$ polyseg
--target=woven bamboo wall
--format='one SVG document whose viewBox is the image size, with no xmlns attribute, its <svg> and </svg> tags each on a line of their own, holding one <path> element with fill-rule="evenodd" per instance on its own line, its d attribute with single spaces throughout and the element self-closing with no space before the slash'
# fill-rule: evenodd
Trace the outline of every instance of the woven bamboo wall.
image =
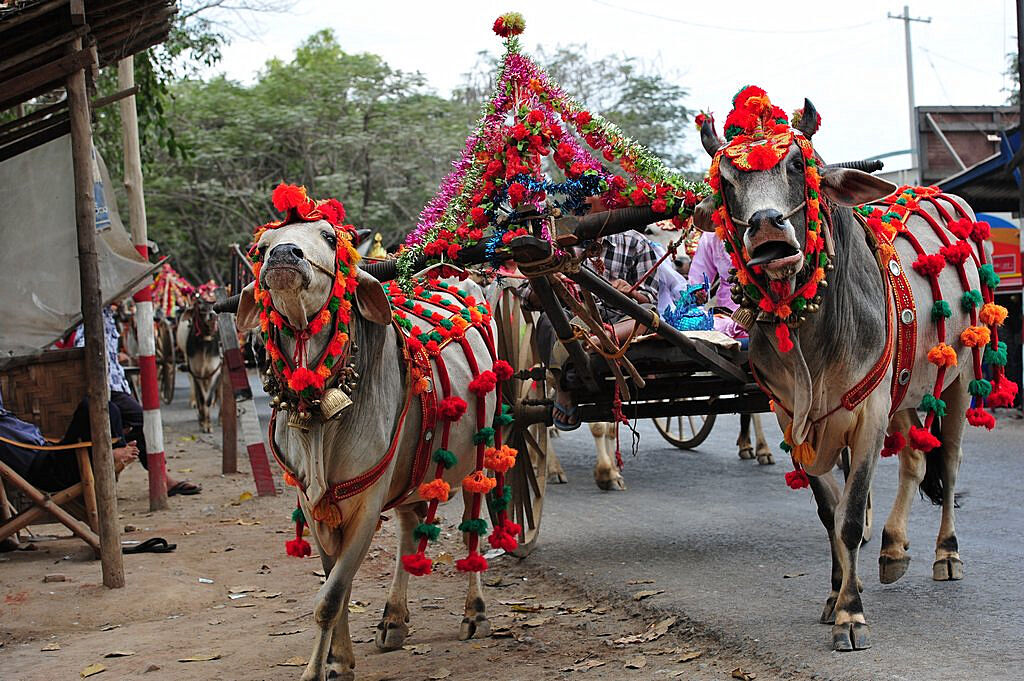
<svg viewBox="0 0 1024 681">
<path fill-rule="evenodd" d="M 50 351 L 23 363 L 11 362 L 0 372 L 0 391 L 4 407 L 22 419 L 38 426 L 45 436 L 52 438 L 62 438 L 77 406 L 85 395 L 86 383 L 84 364 L 84 348 Z"/>
</svg>

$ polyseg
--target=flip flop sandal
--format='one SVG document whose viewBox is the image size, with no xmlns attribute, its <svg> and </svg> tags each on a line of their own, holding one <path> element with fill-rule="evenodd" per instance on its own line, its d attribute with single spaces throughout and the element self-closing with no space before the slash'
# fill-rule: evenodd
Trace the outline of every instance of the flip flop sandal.
<svg viewBox="0 0 1024 681">
<path fill-rule="evenodd" d="M 553 405 L 554 410 L 563 416 L 565 420 L 553 417 L 553 425 L 559 430 L 565 432 L 573 431 L 579 428 L 582 423 L 578 420 L 574 423 L 570 423 L 566 420 L 576 415 L 578 408 L 579 407 L 575 406 L 567 410 L 556 402 Z"/>
<path fill-rule="evenodd" d="M 178 495 L 195 495 L 200 493 L 202 489 L 201 486 L 195 484 L 187 481 L 180 481 L 167 490 L 168 497 Z"/>
<path fill-rule="evenodd" d="M 177 546 L 176 544 L 169 544 L 165 538 L 155 537 L 147 540 L 135 546 L 127 547 L 129 546 L 122 547 L 122 554 L 165 553 L 173 552 Z"/>
</svg>

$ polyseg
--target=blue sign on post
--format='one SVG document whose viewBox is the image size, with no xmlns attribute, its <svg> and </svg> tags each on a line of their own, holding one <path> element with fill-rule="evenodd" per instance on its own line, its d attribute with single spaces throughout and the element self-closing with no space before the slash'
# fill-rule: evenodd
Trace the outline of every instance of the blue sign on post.
<svg viewBox="0 0 1024 681">
<path fill-rule="evenodd" d="M 97 231 L 103 231 L 110 228 L 112 224 L 111 222 L 110 213 L 105 194 L 105 188 L 100 174 L 96 157 L 95 147 L 92 151 L 92 165 L 94 181 L 95 226 Z"/>
</svg>

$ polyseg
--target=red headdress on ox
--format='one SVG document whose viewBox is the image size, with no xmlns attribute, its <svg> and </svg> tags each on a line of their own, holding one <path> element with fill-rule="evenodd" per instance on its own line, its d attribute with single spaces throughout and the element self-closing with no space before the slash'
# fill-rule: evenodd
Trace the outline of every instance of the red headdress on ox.
<svg viewBox="0 0 1024 681">
<path fill-rule="evenodd" d="M 752 312 L 771 314 L 777 322 L 775 332 L 781 352 L 788 352 L 793 346 L 789 329 L 800 323 L 817 296 L 819 288 L 831 266 L 823 235 L 828 215 L 821 204 L 819 162 L 809 138 L 820 126 L 820 118 L 809 101 L 789 120 L 783 110 L 773 104 L 763 89 L 749 84 L 733 97 L 733 108 L 725 120 L 725 142 L 718 140 L 713 128 L 713 120 L 704 123 L 701 132 L 705 148 L 714 155 L 709 172 L 708 181 L 714 192 L 715 211 L 712 218 L 717 234 L 723 241 L 735 267 L 734 300 Z M 805 168 L 805 194 L 804 213 L 806 228 L 804 255 L 809 274 L 794 286 L 772 285 L 766 281 L 760 267 L 748 265 L 750 259 L 721 193 L 720 162 L 725 156 L 736 169 L 744 172 L 765 171 L 776 167 L 788 153 L 794 142 L 801 151 Z"/>
<path fill-rule="evenodd" d="M 351 225 L 344 224 L 345 212 L 343 204 L 335 198 L 317 201 L 308 196 L 305 187 L 281 183 L 273 190 L 272 199 L 274 207 L 286 216 L 281 220 L 269 222 L 256 228 L 254 234 L 254 244 L 250 251 L 255 276 L 254 297 L 270 365 L 270 375 L 265 385 L 267 392 L 275 397 L 275 404 L 286 405 L 297 414 L 309 417 L 310 410 L 319 400 L 330 383 L 335 381 L 344 367 L 350 344 L 349 326 L 357 281 L 356 266 L 360 257 L 353 247 L 355 232 Z M 265 232 L 291 223 L 325 221 L 334 228 L 336 240 L 332 287 L 324 306 L 301 328 L 293 327 L 286 318 L 274 309 L 270 292 L 263 287 L 260 275 L 264 254 L 259 251 L 259 240 Z M 305 348 L 309 339 L 326 329 L 331 329 L 331 336 L 322 355 L 314 366 L 306 363 Z M 281 351 L 281 335 L 295 340 L 295 349 L 289 358 Z"/>
</svg>

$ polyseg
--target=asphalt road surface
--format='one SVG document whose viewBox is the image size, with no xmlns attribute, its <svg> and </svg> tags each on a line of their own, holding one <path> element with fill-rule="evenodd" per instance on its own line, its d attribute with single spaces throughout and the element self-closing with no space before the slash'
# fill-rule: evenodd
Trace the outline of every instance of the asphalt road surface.
<svg viewBox="0 0 1024 681">
<path fill-rule="evenodd" d="M 539 547 L 526 561 L 559 574 L 591 592 L 605 592 L 627 599 L 639 589 L 665 590 L 644 603 L 683 618 L 739 653 L 754 656 L 792 678 L 905 681 L 1019 680 L 1024 657 L 1024 422 L 1004 413 L 994 432 L 968 428 L 958 489 L 964 496 L 957 514 L 957 530 L 966 578 L 959 582 L 932 582 L 931 567 L 940 509 L 919 498 L 915 500 L 909 527 L 912 561 L 907 574 L 897 584 L 880 585 L 877 575 L 878 537 L 895 495 L 897 461 L 880 460 L 874 482 L 875 534 L 860 553 L 860 572 L 865 584 L 863 596 L 873 647 L 865 652 L 838 653 L 831 650 L 830 627 L 816 622 L 829 590 L 830 557 L 826 538 L 809 490 L 791 491 L 783 481 L 789 466 L 776 450 L 777 465 L 765 466 L 738 458 L 735 445 L 739 417 L 721 415 L 710 437 L 696 451 L 684 452 L 667 445 L 649 422 L 640 422 L 641 441 L 636 457 L 628 452 L 628 432 L 623 430 L 626 492 L 603 492 L 593 482 L 594 446 L 587 427 L 552 440 L 570 480 L 568 485 L 548 485 Z M 766 432 L 773 448 L 782 438 L 773 416 L 765 415 Z M 269 414 L 265 395 L 249 372 L 262 421 Z M 649 586 L 627 584 L 636 580 L 654 580 Z"/>
<path fill-rule="evenodd" d="M 878 538 L 896 491 L 897 461 L 881 459 L 874 478 L 875 536 L 861 551 L 859 566 L 865 585 L 863 596 L 873 647 L 865 652 L 833 653 L 829 626 L 816 623 L 828 592 L 830 562 L 826 534 L 818 519 L 810 490 L 790 491 L 783 477 L 789 465 L 764 466 L 737 458 L 735 443 L 739 417 L 721 416 L 708 440 L 695 452 L 682 452 L 665 444 L 649 422 L 640 423 L 641 443 L 637 457 L 624 452 L 627 492 L 600 492 L 592 481 L 593 441 L 586 427 L 553 441 L 570 480 L 568 485 L 548 485 L 539 547 L 527 560 L 545 565 L 594 589 L 627 597 L 638 589 L 664 589 L 649 601 L 655 607 L 676 612 L 738 650 L 750 654 L 797 677 L 817 675 L 823 679 L 949 680 L 1019 679 L 1024 655 L 1024 517 L 1021 493 L 1024 480 L 1024 422 L 1006 416 L 992 433 L 969 427 L 958 488 L 965 496 L 957 515 L 957 530 L 966 578 L 959 582 L 933 582 L 930 575 L 940 510 L 920 498 L 915 501 L 909 525 L 912 561 L 907 574 L 895 584 L 881 585 L 877 578 Z M 775 419 L 765 418 L 770 443 L 782 440 Z M 638 588 L 628 580 L 651 579 L 655 584 Z"/>
</svg>

